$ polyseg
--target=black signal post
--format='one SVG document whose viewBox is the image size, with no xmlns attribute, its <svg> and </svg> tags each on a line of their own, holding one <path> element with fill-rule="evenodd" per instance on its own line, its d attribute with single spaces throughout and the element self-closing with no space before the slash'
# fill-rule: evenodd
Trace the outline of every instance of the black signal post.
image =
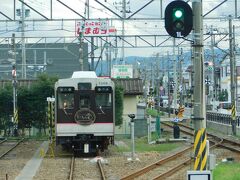
<svg viewBox="0 0 240 180">
<path fill-rule="evenodd" d="M 165 28 L 169 35 L 176 38 L 180 38 L 185 37 L 191 32 L 193 24 L 193 13 L 191 7 L 185 1 L 177 0 L 176 1 L 172 1 L 172 2 L 168 4 L 165 10 Z"/>
</svg>

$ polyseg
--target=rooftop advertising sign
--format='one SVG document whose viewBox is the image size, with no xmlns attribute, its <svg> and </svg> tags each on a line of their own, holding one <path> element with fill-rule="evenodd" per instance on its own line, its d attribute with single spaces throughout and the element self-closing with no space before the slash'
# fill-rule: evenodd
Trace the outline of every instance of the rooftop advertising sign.
<svg viewBox="0 0 240 180">
<path fill-rule="evenodd" d="M 84 36 L 103 36 L 114 35 L 116 33 L 116 29 L 114 27 L 110 27 L 109 24 L 108 20 L 87 20 L 85 21 L 76 21 L 75 28 L 75 35 L 78 36 L 79 36 L 80 32 L 84 32 Z"/>
<path fill-rule="evenodd" d="M 111 72 L 111 77 L 114 78 L 133 78 L 133 69 L 132 65 L 113 65 L 113 68 Z"/>
</svg>

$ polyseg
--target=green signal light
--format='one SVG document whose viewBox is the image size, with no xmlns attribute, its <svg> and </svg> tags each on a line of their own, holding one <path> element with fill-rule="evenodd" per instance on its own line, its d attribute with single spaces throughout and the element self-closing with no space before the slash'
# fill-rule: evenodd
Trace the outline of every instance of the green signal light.
<svg viewBox="0 0 240 180">
<path fill-rule="evenodd" d="M 174 16 L 177 18 L 181 18 L 183 16 L 183 12 L 181 10 L 177 10 L 174 12 Z"/>
</svg>

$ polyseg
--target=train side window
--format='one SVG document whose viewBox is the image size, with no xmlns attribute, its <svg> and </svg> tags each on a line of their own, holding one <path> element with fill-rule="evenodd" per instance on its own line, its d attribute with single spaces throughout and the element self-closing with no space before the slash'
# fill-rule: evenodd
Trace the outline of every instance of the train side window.
<svg viewBox="0 0 240 180">
<path fill-rule="evenodd" d="M 74 107 L 74 94 L 72 93 L 59 93 L 58 98 L 58 108 L 61 109 L 73 109 Z"/>
<path fill-rule="evenodd" d="M 91 107 L 90 98 L 89 96 L 80 96 L 79 107 L 80 108 L 90 108 Z"/>
</svg>

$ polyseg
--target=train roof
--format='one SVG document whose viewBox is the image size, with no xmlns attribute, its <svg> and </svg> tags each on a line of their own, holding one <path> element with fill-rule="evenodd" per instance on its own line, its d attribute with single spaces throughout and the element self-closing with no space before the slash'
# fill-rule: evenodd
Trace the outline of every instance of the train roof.
<svg viewBox="0 0 240 180">
<path fill-rule="evenodd" d="M 73 72 L 71 79 L 72 78 L 97 78 L 97 76 L 95 72 L 93 71 L 77 71 Z"/>
</svg>

